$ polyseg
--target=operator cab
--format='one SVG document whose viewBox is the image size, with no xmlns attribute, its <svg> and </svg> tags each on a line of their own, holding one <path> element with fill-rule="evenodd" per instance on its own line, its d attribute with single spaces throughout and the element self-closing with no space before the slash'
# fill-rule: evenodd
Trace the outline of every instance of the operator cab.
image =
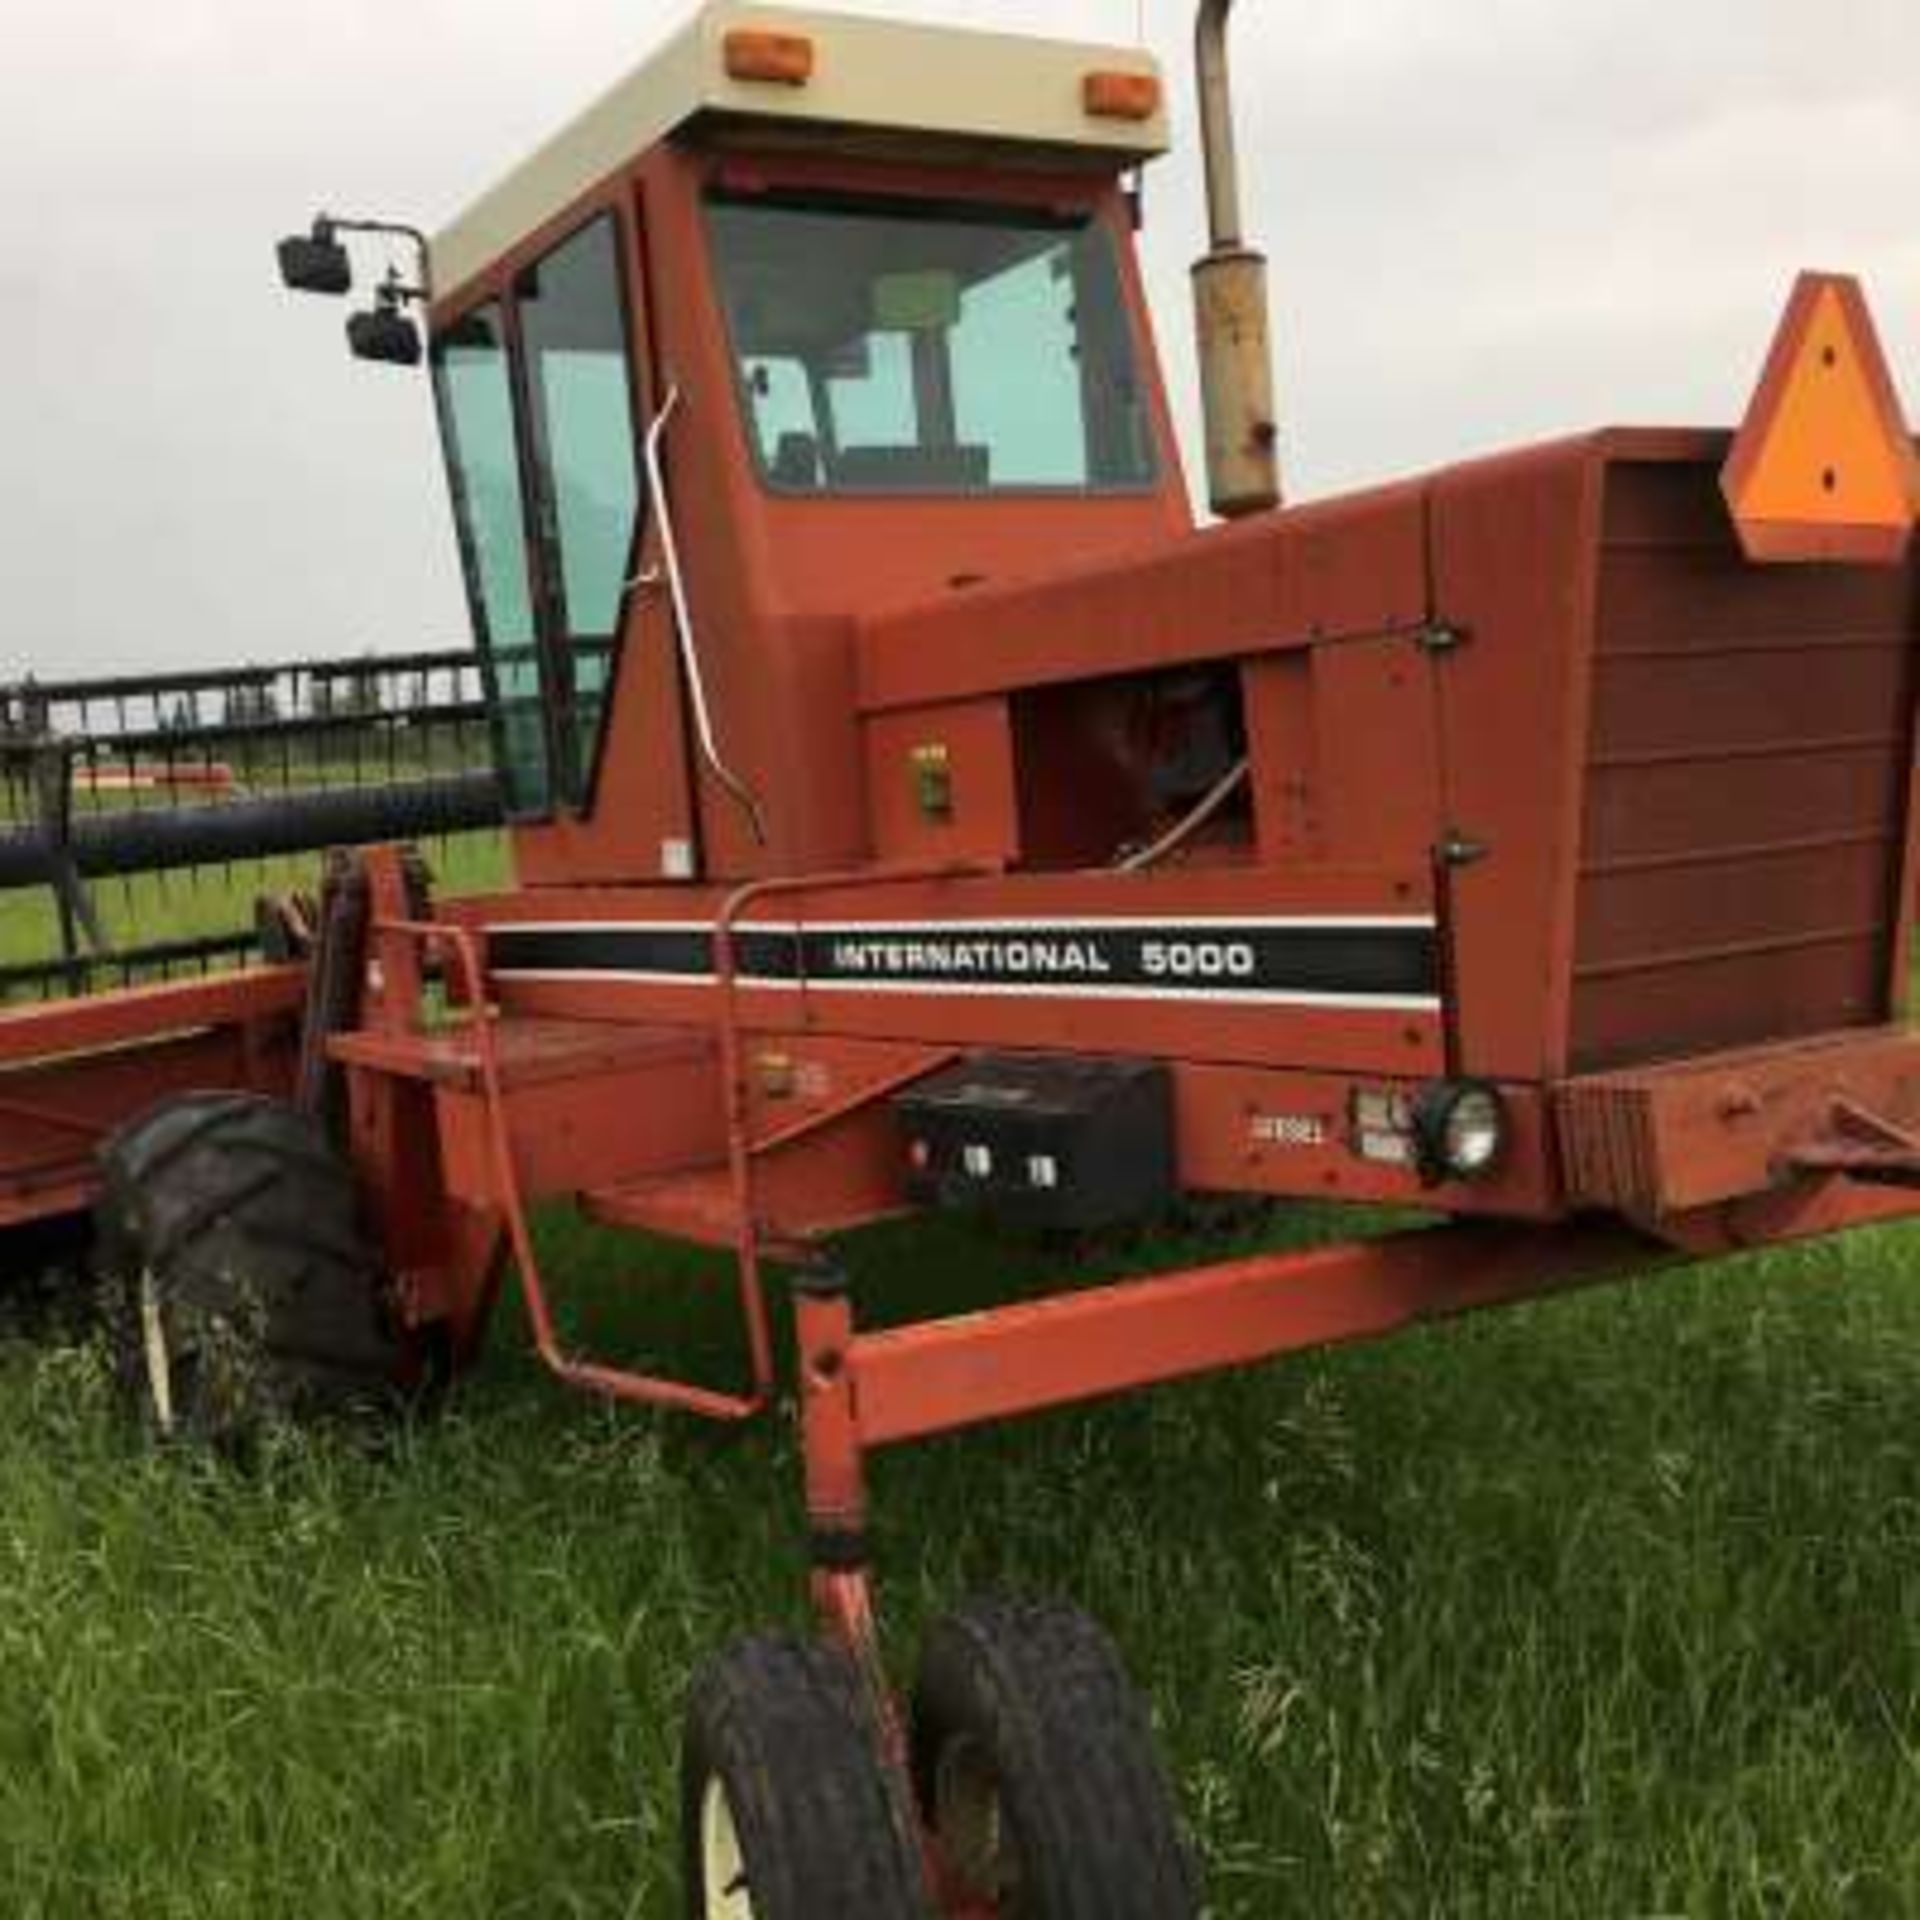
<svg viewBox="0 0 1920 1920">
<path fill-rule="evenodd" d="M 1184 531 L 1192 524 L 1134 256 L 1130 173 L 1167 145 L 1160 78 L 1141 53 L 725 3 L 707 7 L 681 34 L 434 240 L 429 351 L 472 618 L 488 676 L 496 749 L 524 881 L 712 880 L 860 862 L 873 856 L 853 682 L 861 616 Z"/>
</svg>

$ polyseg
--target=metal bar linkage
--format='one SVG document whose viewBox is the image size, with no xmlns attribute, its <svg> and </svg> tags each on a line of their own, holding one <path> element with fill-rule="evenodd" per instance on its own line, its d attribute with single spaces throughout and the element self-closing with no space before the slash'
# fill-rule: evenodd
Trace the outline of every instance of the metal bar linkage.
<svg viewBox="0 0 1920 1920">
<path fill-rule="evenodd" d="M 1267 1253 L 1220 1265 L 1064 1293 L 992 1311 L 852 1336 L 847 1352 L 863 1446 L 880 1447 L 1271 1359 L 1290 1352 L 1379 1337 L 1419 1322 L 1540 1296 L 1673 1262 L 1673 1252 L 1615 1222 L 1541 1228 L 1502 1222 L 1420 1228 L 1323 1247 Z"/>
<path fill-rule="evenodd" d="M 453 959 L 456 998 L 471 1010 L 465 1031 L 471 1036 L 484 1107 L 487 1143 L 502 1220 L 519 1279 L 536 1350 L 544 1365 L 563 1382 L 613 1400 L 675 1408 L 726 1424 L 753 1419 L 769 1405 L 773 1385 L 762 1301 L 749 1320 L 753 1382 L 747 1394 L 728 1393 L 665 1377 L 646 1375 L 569 1356 L 560 1345 L 514 1154 L 505 1083 L 496 1037 L 496 1015 L 487 998 L 485 966 L 473 932 L 455 923 L 379 919 L 372 934 L 416 943 L 424 955 L 441 948 Z"/>
<path fill-rule="evenodd" d="M 419 673 L 447 667 L 477 670 L 477 658 L 469 647 L 385 654 L 322 658 L 303 656 L 274 664 L 46 680 L 32 677 L 0 684 L 0 729 L 6 728 L 10 712 L 83 701 L 100 702 L 258 686 L 301 676 L 344 677 L 356 671 L 389 674 Z"/>
</svg>

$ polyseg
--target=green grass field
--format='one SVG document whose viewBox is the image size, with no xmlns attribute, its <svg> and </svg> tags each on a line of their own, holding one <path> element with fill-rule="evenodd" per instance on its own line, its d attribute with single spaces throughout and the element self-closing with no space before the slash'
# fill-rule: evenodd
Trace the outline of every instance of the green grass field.
<svg viewBox="0 0 1920 1920">
<path fill-rule="evenodd" d="M 254 897 L 315 887 L 318 867 L 311 856 L 287 856 L 237 863 L 231 870 L 209 869 L 203 874 L 152 874 L 94 882 L 90 892 L 111 949 L 244 929 L 251 923 Z M 59 957 L 58 920 L 52 896 L 45 888 L 0 894 L 0 966 Z M 438 884 L 450 893 L 481 891 L 506 881 L 508 869 L 502 837 L 491 832 L 450 836 L 432 843 L 427 852 Z"/>
<path fill-rule="evenodd" d="M 983 1586 L 1069 1592 L 1111 1625 L 1157 1706 L 1221 1916 L 1904 1916 L 1920 1908 L 1920 1241 L 1886 1231 L 1559 1301 L 935 1444 L 883 1460 L 877 1483 L 883 1597 L 902 1657 L 927 1612 Z M 615 1413 L 552 1388 L 529 1359 L 511 1302 L 488 1367 L 387 1453 L 291 1438 L 251 1474 L 146 1452 L 116 1423 L 89 1347 L 0 1342 L 0 1913 L 146 1920 L 674 1914 L 677 1713 L 691 1667 L 730 1633 L 803 1617 L 796 1451 L 785 1425 L 724 1439 L 678 1420 Z M 560 1216 L 544 1230 L 583 1341 L 621 1357 L 723 1375 L 733 1356 L 713 1259 L 599 1234 Z M 1036 1248 L 941 1221 L 860 1235 L 849 1249 L 865 1311 L 884 1319 L 984 1303 L 1051 1270 Z M 1279 1231 L 1321 1237 L 1332 1217 L 1305 1212 Z"/>
</svg>

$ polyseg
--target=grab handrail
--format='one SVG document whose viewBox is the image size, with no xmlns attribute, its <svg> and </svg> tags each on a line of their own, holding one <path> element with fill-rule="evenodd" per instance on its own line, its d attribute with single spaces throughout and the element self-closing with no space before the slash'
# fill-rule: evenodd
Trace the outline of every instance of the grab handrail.
<svg viewBox="0 0 1920 1920">
<path fill-rule="evenodd" d="M 646 435 L 644 449 L 649 488 L 657 515 L 679 654 L 685 671 L 701 755 L 712 773 L 747 814 L 757 845 L 765 846 L 767 838 L 762 810 L 749 787 L 724 761 L 716 741 L 691 614 L 687 598 L 660 450 L 667 428 L 683 401 L 680 387 L 675 383 L 668 391 Z"/>
</svg>

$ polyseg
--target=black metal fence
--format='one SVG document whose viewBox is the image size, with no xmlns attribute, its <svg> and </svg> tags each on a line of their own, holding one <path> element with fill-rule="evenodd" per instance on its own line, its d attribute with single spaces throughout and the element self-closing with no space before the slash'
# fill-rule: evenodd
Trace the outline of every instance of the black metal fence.
<svg viewBox="0 0 1920 1920">
<path fill-rule="evenodd" d="M 468 649 L 162 674 L 0 683 L 0 1001 L 67 995 L 231 965 L 257 952 L 261 937 L 254 897 L 311 888 L 320 849 L 386 839 L 422 840 L 485 877 L 494 842 L 455 838 L 488 833 L 501 819 L 477 659 Z"/>
</svg>

